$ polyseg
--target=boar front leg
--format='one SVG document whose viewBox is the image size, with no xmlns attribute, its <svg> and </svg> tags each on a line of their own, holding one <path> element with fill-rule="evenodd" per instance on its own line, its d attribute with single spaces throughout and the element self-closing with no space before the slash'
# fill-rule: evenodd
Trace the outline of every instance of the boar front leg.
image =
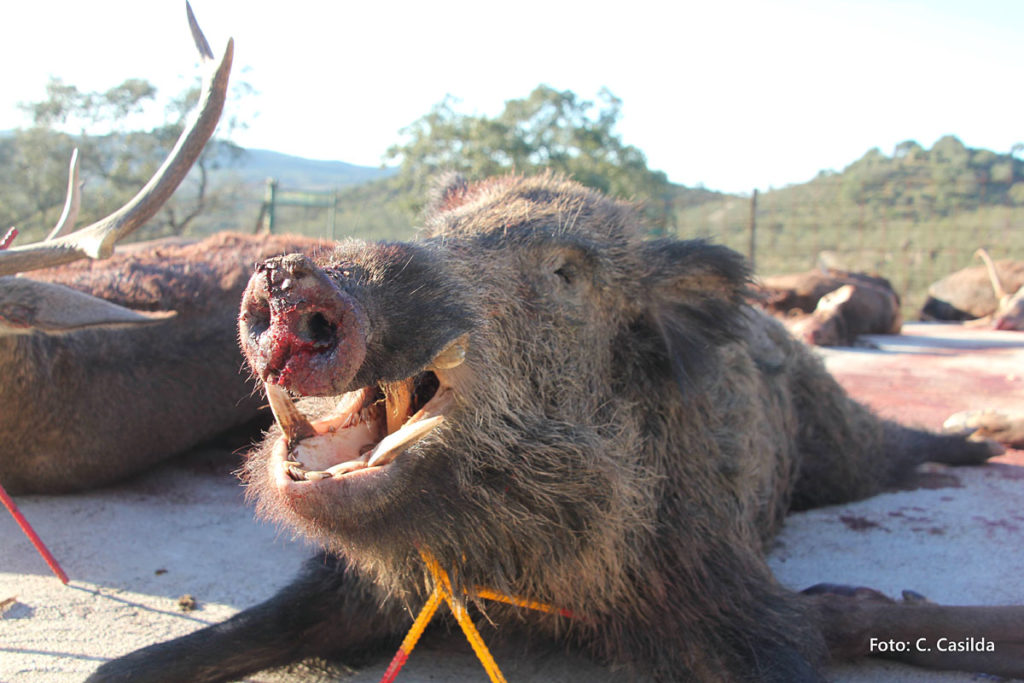
<svg viewBox="0 0 1024 683">
<path fill-rule="evenodd" d="M 177 639 L 148 646 L 102 665 L 87 681 L 208 682 L 235 680 L 253 672 L 284 665 L 314 656 L 345 658 L 357 658 L 396 644 L 412 619 L 394 600 L 385 602 L 339 558 L 319 553 L 308 561 L 296 579 L 270 599 L 238 614 L 228 620 Z"/>
<path fill-rule="evenodd" d="M 1024 678 L 1024 606 L 948 606 L 935 604 L 909 593 L 903 601 L 895 601 L 872 589 L 821 584 L 803 591 L 812 602 L 832 657 L 840 660 L 871 656 L 895 660 L 922 667 L 944 670 L 960 670 L 1013 678 Z"/>
</svg>

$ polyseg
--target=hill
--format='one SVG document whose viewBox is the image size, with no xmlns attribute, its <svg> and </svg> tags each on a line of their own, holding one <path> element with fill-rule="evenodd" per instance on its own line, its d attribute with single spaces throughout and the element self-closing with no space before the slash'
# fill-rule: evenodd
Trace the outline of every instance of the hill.
<svg viewBox="0 0 1024 683">
<path fill-rule="evenodd" d="M 952 271 L 973 264 L 975 249 L 986 246 L 995 258 L 1024 258 L 1024 162 L 1013 155 L 966 147 L 954 136 L 946 136 L 927 149 L 912 140 L 899 144 L 890 156 L 874 148 L 839 172 L 823 172 L 810 182 L 760 193 L 757 199 L 753 255 L 758 272 L 765 275 L 806 270 L 821 264 L 877 273 L 890 279 L 904 299 L 905 314 L 913 318 L 929 284 Z M 751 198 L 734 195 L 696 206 L 679 208 L 675 219 L 679 236 L 707 236 L 749 255 Z"/>
<path fill-rule="evenodd" d="M 281 185 L 309 190 L 324 190 L 364 183 L 388 177 L 394 173 L 394 169 L 354 165 L 339 161 L 314 160 L 261 149 L 242 149 L 241 153 L 230 169 L 245 182 L 262 185 L 267 178 L 274 177 Z"/>
</svg>

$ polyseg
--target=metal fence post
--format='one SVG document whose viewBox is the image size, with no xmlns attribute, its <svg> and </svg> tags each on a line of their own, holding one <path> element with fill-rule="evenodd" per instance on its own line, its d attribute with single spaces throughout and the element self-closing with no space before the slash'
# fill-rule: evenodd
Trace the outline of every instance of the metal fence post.
<svg viewBox="0 0 1024 683">
<path fill-rule="evenodd" d="M 756 214 L 758 194 L 758 190 L 755 188 L 752 193 L 750 204 L 748 227 L 748 235 L 749 239 L 748 246 L 748 258 L 750 265 L 752 271 L 756 270 L 756 263 L 755 259 L 756 253 Z"/>
</svg>

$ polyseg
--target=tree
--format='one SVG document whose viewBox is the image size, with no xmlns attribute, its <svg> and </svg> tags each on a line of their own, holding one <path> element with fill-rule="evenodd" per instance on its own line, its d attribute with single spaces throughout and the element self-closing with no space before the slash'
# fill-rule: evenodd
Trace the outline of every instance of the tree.
<svg viewBox="0 0 1024 683">
<path fill-rule="evenodd" d="M 911 162 L 915 162 L 926 153 L 920 144 L 913 140 L 907 140 L 895 145 L 894 158 L 899 159 L 905 159 Z"/>
<path fill-rule="evenodd" d="M 79 224 L 87 224 L 115 210 L 133 196 L 154 173 L 186 124 L 184 120 L 199 98 L 198 84 L 187 89 L 166 103 L 163 123 L 151 129 L 131 129 L 136 117 L 156 104 L 157 89 L 146 80 L 130 79 L 104 92 L 83 92 L 59 79 L 50 79 L 44 100 L 21 105 L 32 123 L 0 141 L 0 226 L 17 225 L 23 242 L 41 239 L 56 221 L 63 207 L 67 185 L 68 165 L 73 148 L 80 148 L 81 177 L 85 184 Z M 186 233 L 196 218 L 226 199 L 232 189 L 227 187 L 210 188 L 209 171 L 232 162 L 242 150 L 233 144 L 222 140 L 210 142 L 184 183 L 153 220 L 137 234 L 143 238 Z M 233 87 L 232 97 L 236 99 L 249 93 L 247 84 Z M 221 124 L 229 132 L 244 124 L 234 118 Z M 102 134 L 88 133 L 99 128 Z"/>
<path fill-rule="evenodd" d="M 930 152 L 933 163 L 945 164 L 957 168 L 963 168 L 968 166 L 971 158 L 971 153 L 956 136 L 950 135 L 946 135 L 935 142 Z"/>
<path fill-rule="evenodd" d="M 643 151 L 624 143 L 615 130 L 621 115 L 621 101 L 605 88 L 600 91 L 598 104 L 580 98 L 571 91 L 560 91 L 541 84 L 525 98 L 507 101 L 501 114 L 494 118 L 458 113 L 455 108 L 458 101 L 450 95 L 433 107 L 429 113 L 402 130 L 407 142 L 389 148 L 386 158 L 401 161 L 398 180 L 416 198 L 409 208 L 418 209 L 432 178 L 443 170 L 456 170 L 472 178 L 512 172 L 529 173 L 548 168 L 571 176 L 580 182 L 610 195 L 640 201 L 657 226 L 663 227 L 670 213 L 671 188 L 663 172 L 649 170 Z"/>
</svg>

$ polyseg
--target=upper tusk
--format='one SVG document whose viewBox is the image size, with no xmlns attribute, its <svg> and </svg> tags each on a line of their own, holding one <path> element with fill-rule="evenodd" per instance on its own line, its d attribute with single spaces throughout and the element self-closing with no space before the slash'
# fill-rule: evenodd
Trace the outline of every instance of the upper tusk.
<svg viewBox="0 0 1024 683">
<path fill-rule="evenodd" d="M 386 430 L 389 435 L 398 430 L 406 421 L 410 415 L 414 382 L 412 378 L 383 385 L 382 388 L 385 395 L 386 419 Z"/>
<path fill-rule="evenodd" d="M 310 422 L 299 411 L 294 404 L 286 389 L 276 384 L 263 383 L 271 409 L 277 423 L 284 433 L 291 445 L 303 439 L 316 434 L 315 430 Z"/>
<path fill-rule="evenodd" d="M 465 359 L 468 346 L 469 334 L 467 333 L 457 338 L 441 351 L 434 359 L 428 367 L 429 370 L 447 370 L 461 365 Z"/>
</svg>

